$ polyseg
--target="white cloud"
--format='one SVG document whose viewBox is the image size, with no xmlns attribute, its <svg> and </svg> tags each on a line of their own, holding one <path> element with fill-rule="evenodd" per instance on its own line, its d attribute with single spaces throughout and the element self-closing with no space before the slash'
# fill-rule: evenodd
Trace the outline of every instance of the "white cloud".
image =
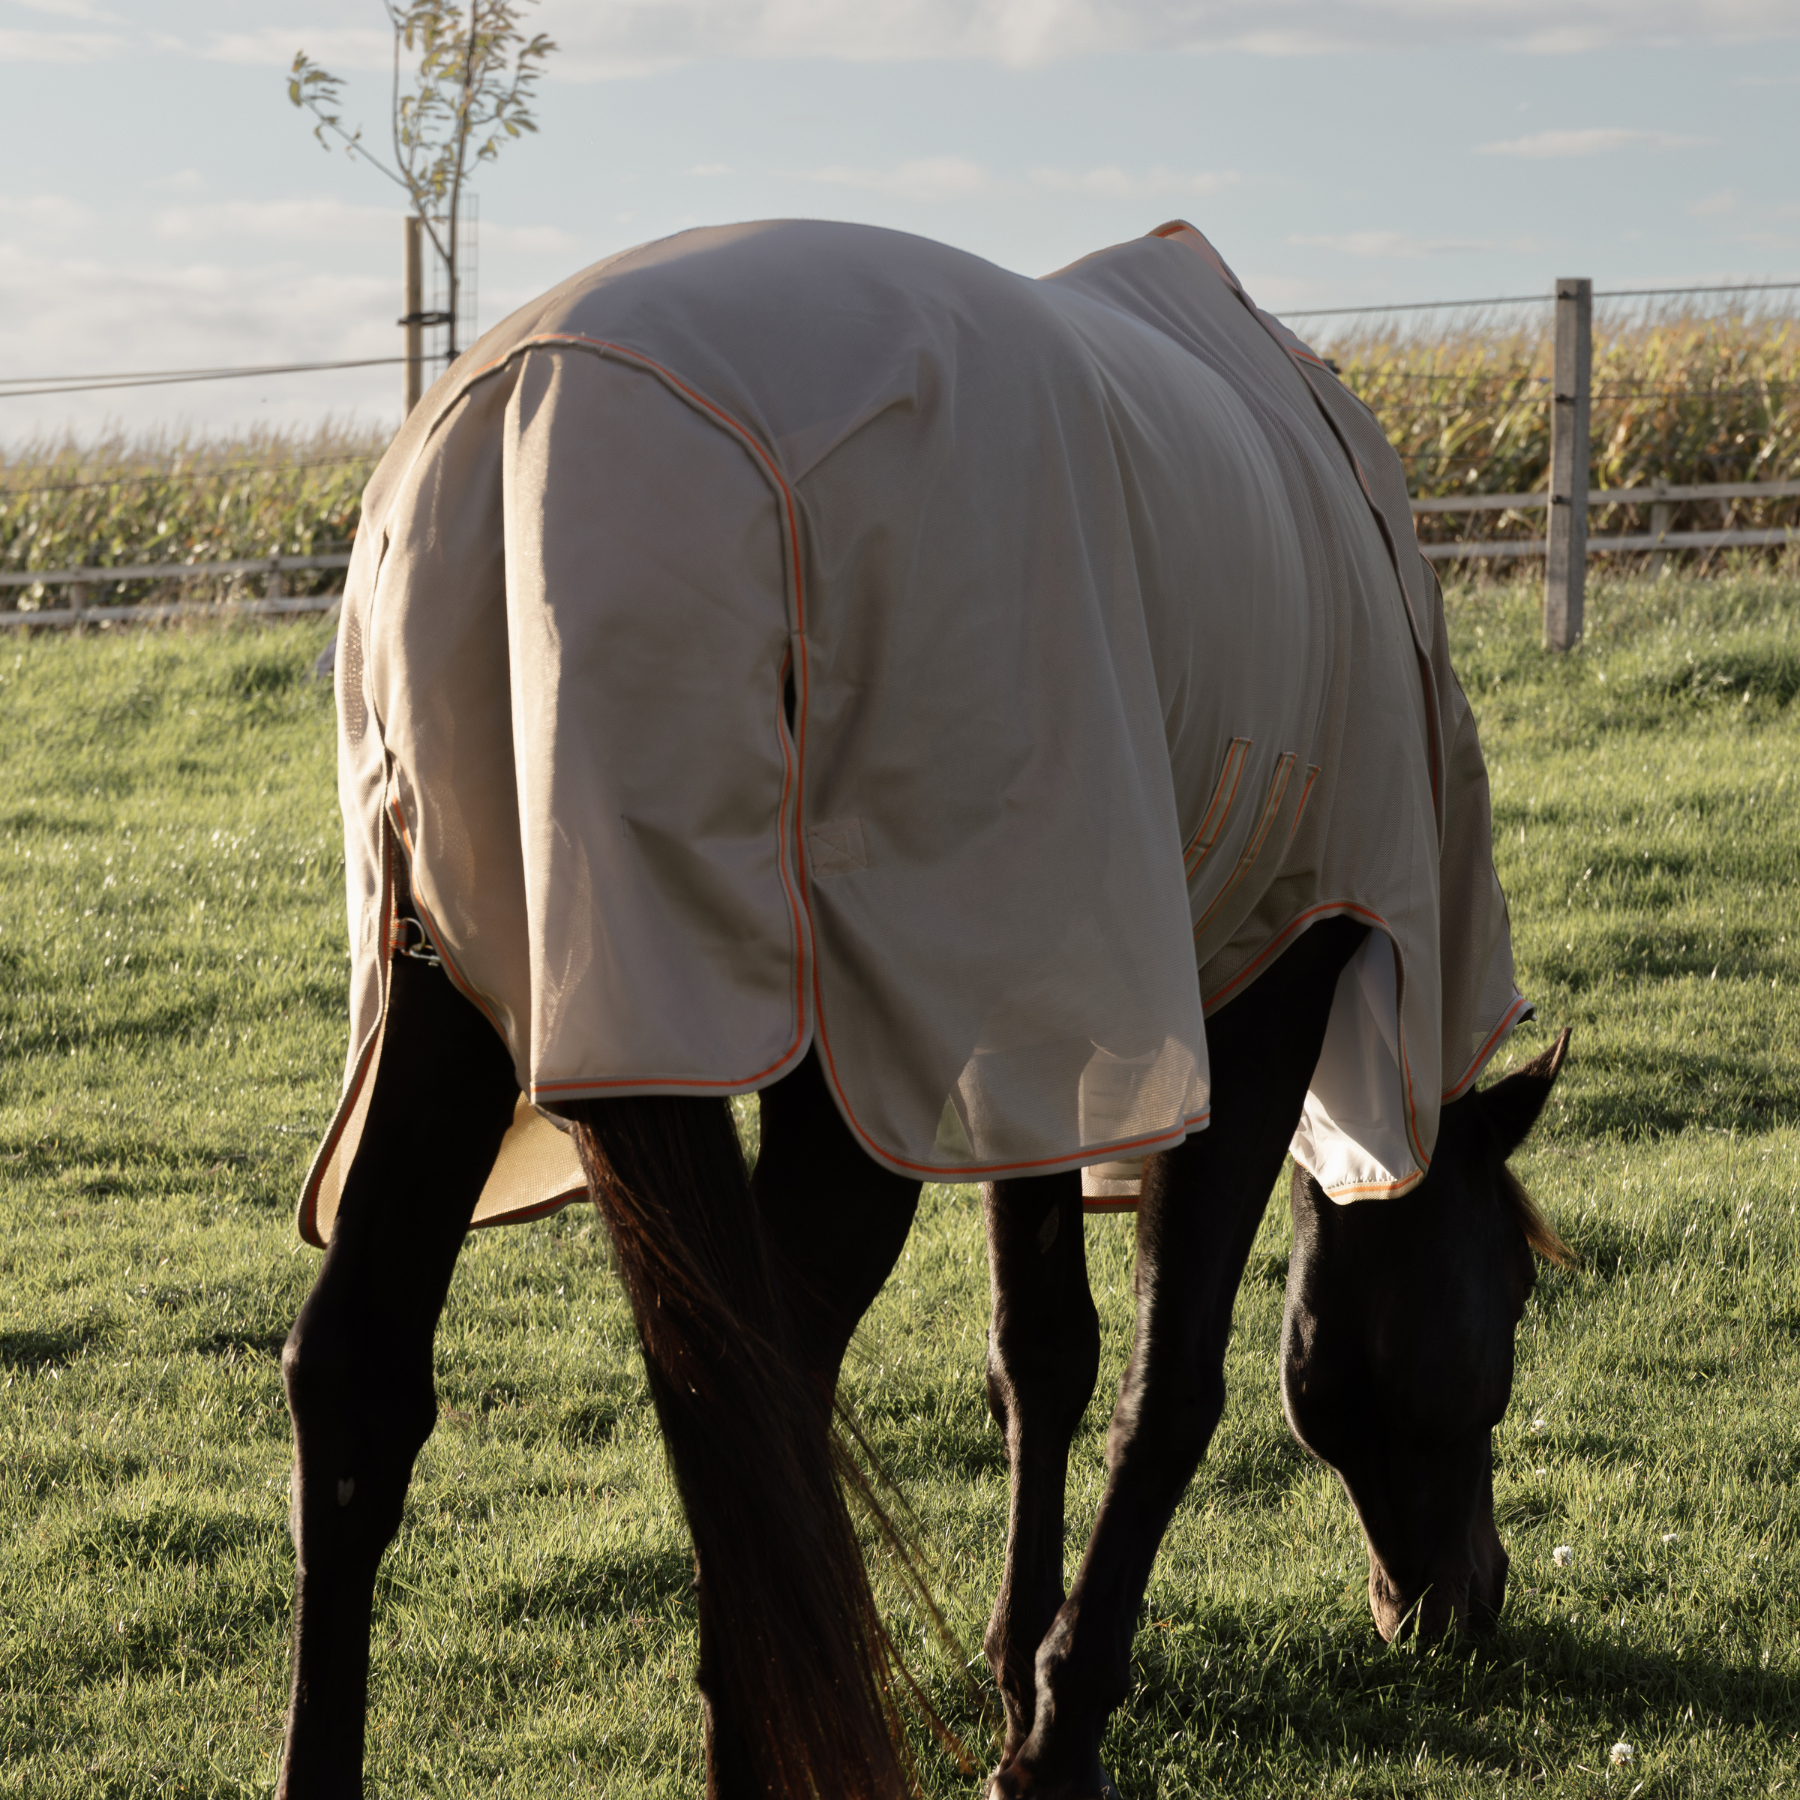
<svg viewBox="0 0 1800 1800">
<path fill-rule="evenodd" d="M 1736 190 L 1727 188 L 1701 198 L 1689 204 L 1685 209 L 1688 216 L 1698 218 L 1717 217 L 1735 213 L 1740 207 L 1741 197 Z"/>
<path fill-rule="evenodd" d="M 483 256 L 512 256 L 549 254 L 564 258 L 581 253 L 598 257 L 599 253 L 573 233 L 556 226 L 514 226 L 483 219 L 479 224 L 478 241 Z M 527 293 L 520 296 L 520 305 L 532 296 Z"/>
<path fill-rule="evenodd" d="M 145 188 L 154 191 L 189 193 L 204 191 L 209 184 L 204 176 L 196 169 L 188 168 L 164 175 L 145 178 L 142 183 Z"/>
<path fill-rule="evenodd" d="M 84 21 L 117 24 L 123 23 L 119 16 L 87 0 L 13 0 L 13 4 L 22 6 L 27 10 L 58 17 Z"/>
<path fill-rule="evenodd" d="M 1024 178 L 1002 177 L 973 161 L 950 154 L 907 161 L 886 169 L 832 166 L 805 172 L 802 179 L 914 201 L 931 202 L 992 197 L 1031 188 L 1085 198 L 1116 200 L 1203 196 L 1217 193 L 1241 181 L 1237 170 L 1182 172 L 1162 166 L 1135 173 L 1113 164 L 1080 171 L 1037 166 Z"/>
<path fill-rule="evenodd" d="M 1236 49 L 1274 56 L 1338 53 L 1365 49 L 1499 46 L 1553 55 L 1645 44 L 1740 44 L 1800 38 L 1800 13 L 1790 0 L 1515 0 L 1503 9 L 1486 0 L 621 0 L 602 8 L 577 0 L 545 0 L 540 21 L 562 48 L 551 67 L 563 78 L 594 79 L 642 74 L 700 58 L 818 58 L 866 61 L 970 59 L 1029 67 L 1088 54 L 1131 51 Z"/>
<path fill-rule="evenodd" d="M 1343 234 L 1310 234 L 1289 236 L 1288 243 L 1298 246 L 1317 246 L 1360 258 L 1398 258 L 1415 259 L 1441 255 L 1491 251 L 1503 247 L 1491 240 L 1426 239 L 1395 230 L 1366 230 Z"/>
<path fill-rule="evenodd" d="M 36 241 L 53 240 L 73 234 L 86 234 L 98 224 L 98 214 L 89 206 L 63 195 L 0 195 L 0 223 L 7 227 L 9 236 L 20 235 Z"/>
<path fill-rule="evenodd" d="M 1536 159 L 1566 158 L 1610 153 L 1630 149 L 1672 149 L 1710 147 L 1719 143 L 1717 139 L 1679 135 L 1653 130 L 1596 127 L 1577 129 L 1551 129 L 1521 138 L 1477 145 L 1477 153 Z"/>
<path fill-rule="evenodd" d="M 716 177 L 729 176 L 734 172 L 730 165 L 719 163 L 712 163 L 693 166 L 688 172 L 693 177 Z"/>
<path fill-rule="evenodd" d="M 85 64 L 111 60 L 125 53 L 130 47 L 128 39 L 114 34 L 85 32 L 47 32 L 0 29 L 0 63 L 32 62 L 70 64 Z"/>
<path fill-rule="evenodd" d="M 806 172 L 803 179 L 910 200 L 932 202 L 986 196 L 998 191 L 999 183 L 979 165 L 960 157 L 946 155 L 911 160 L 887 169 L 864 169 L 836 166 Z"/>
<path fill-rule="evenodd" d="M 195 53 L 205 60 L 252 66 L 289 68 L 297 51 L 304 49 L 310 59 L 335 74 L 362 71 L 391 72 L 394 40 L 391 32 L 352 28 L 320 29 L 307 25 L 270 25 L 248 32 L 213 33 Z M 385 112 L 385 96 L 371 92 L 371 98 L 381 101 Z"/>
<path fill-rule="evenodd" d="M 295 198 L 258 202 L 234 200 L 165 208 L 150 221 L 155 234 L 166 242 L 196 245 L 220 241 L 266 240 L 286 244 L 308 244 L 328 248 L 350 241 L 363 242 L 391 238 L 399 256 L 402 210 L 396 189 L 396 203 L 388 207 L 354 205 L 332 198 Z"/>
<path fill-rule="evenodd" d="M 1213 195 L 1237 183 L 1241 178 L 1237 171 L 1181 173 L 1161 166 L 1135 175 L 1117 166 L 1109 165 L 1082 172 L 1074 172 L 1045 168 L 1033 169 L 1030 178 L 1033 185 L 1050 191 L 1103 199 L 1126 200 L 1164 196 L 1183 197 Z"/>
<path fill-rule="evenodd" d="M 0 367 L 13 374 L 194 367 L 395 355 L 397 279 L 337 274 L 315 259 L 276 257 L 248 267 L 202 262 L 157 267 L 137 260 L 128 270 L 96 258 L 59 256 L 0 243 Z M 91 394 L 0 399 L 0 441 L 18 442 L 37 430 L 56 431 L 71 423 L 91 432 L 114 420 L 133 428 L 175 426 L 182 421 L 317 420 L 327 408 L 377 417 L 398 413 L 399 372 L 379 368 Z"/>
</svg>

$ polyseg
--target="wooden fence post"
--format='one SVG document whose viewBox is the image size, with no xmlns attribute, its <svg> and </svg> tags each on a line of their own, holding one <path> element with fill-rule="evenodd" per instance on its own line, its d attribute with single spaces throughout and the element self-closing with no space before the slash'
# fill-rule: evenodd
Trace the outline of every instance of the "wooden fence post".
<svg viewBox="0 0 1800 1800">
<path fill-rule="evenodd" d="M 405 218 L 404 261 L 405 307 L 403 321 L 405 332 L 405 416 L 409 416 L 422 396 L 422 267 L 421 220 L 415 216 Z"/>
<path fill-rule="evenodd" d="M 68 590 L 68 607 L 73 617 L 71 621 L 75 635 L 85 635 L 84 615 L 87 607 L 88 587 L 86 583 L 78 581 L 70 584 Z"/>
<path fill-rule="evenodd" d="M 1661 542 L 1671 529 L 1673 506 L 1669 501 L 1657 501 L 1652 503 L 1650 510 L 1650 533 Z M 1659 547 L 1650 555 L 1647 571 L 1651 577 L 1660 576 L 1664 571 L 1667 561 L 1668 552 Z"/>
<path fill-rule="evenodd" d="M 1555 285 L 1554 357 L 1544 630 L 1546 648 L 1565 652 L 1578 641 L 1582 631 L 1587 541 L 1591 375 L 1592 281 L 1588 278 L 1559 278 Z"/>
</svg>

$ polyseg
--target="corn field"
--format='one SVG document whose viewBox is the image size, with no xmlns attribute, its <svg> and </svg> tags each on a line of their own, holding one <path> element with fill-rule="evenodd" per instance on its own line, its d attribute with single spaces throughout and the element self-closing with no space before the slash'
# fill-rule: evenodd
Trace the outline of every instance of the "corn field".
<svg viewBox="0 0 1800 1800">
<path fill-rule="evenodd" d="M 310 433 L 263 431 L 210 441 L 162 438 L 28 444 L 0 455 L 0 568 L 17 570 L 254 558 L 346 550 L 357 526 L 361 490 L 384 442 L 327 427 Z M 1723 318 L 1676 310 L 1596 322 L 1593 369 L 1592 486 L 1800 480 L 1800 314 L 1752 308 Z M 1551 344 L 1547 332 L 1478 323 L 1438 335 L 1376 330 L 1317 340 L 1349 384 L 1374 410 L 1401 455 L 1416 496 L 1531 492 L 1547 486 Z M 1677 503 L 1675 530 L 1800 523 L 1800 500 Z M 1420 536 L 1429 540 L 1542 535 L 1542 511 L 1421 516 Z M 173 597 L 231 600 L 260 592 L 261 578 L 197 576 L 173 584 Z M 171 584 L 139 581 L 93 587 L 90 606 L 172 598 Z M 1590 514 L 1593 533 L 1649 530 L 1648 508 L 1618 507 Z M 0 590 L 0 605 L 29 611 L 63 603 L 60 592 L 39 586 Z M 330 592 L 342 581 L 338 570 L 289 576 L 290 592 Z"/>
<path fill-rule="evenodd" d="M 386 442 L 325 427 L 308 433 L 266 431 L 196 443 L 177 438 L 114 438 L 85 446 L 71 440 L 31 444 L 0 456 L 0 569 L 16 570 L 229 560 L 347 551 L 359 518 L 361 491 Z M 95 607 L 154 599 L 236 600 L 261 592 L 262 578 L 200 576 L 176 582 L 120 582 L 91 586 L 89 603 Z M 0 604 L 30 611 L 64 604 L 63 590 L 34 586 L 0 590 Z M 327 592 L 341 583 L 342 571 L 295 571 L 285 576 L 289 593 Z"/>
<path fill-rule="evenodd" d="M 1800 480 L 1800 315 L 1756 310 L 1722 318 L 1672 310 L 1634 319 L 1596 318 L 1593 343 L 1591 487 Z M 1320 344 L 1355 392 L 1375 411 L 1406 465 L 1411 492 L 1418 497 L 1541 492 L 1549 483 L 1551 342 L 1548 329 L 1509 332 L 1477 326 L 1437 337 L 1390 332 L 1343 336 Z M 1800 501 L 1677 502 L 1670 525 L 1676 530 L 1785 525 L 1800 522 Z M 1418 532 L 1426 541 L 1542 535 L 1544 514 L 1539 511 L 1420 516 Z M 1648 507 L 1613 507 L 1590 512 L 1590 533 L 1649 531 Z"/>
</svg>

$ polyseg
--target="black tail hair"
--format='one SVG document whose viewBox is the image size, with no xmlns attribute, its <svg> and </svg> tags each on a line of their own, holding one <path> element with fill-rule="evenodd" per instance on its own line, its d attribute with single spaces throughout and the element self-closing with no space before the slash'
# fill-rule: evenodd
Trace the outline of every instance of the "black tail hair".
<svg viewBox="0 0 1800 1800">
<path fill-rule="evenodd" d="M 903 1664 L 879 1616 L 842 1489 L 855 1490 L 942 1630 L 911 1553 L 831 1419 L 830 1400 L 801 1360 L 792 1301 L 750 1185 L 726 1103 L 695 1096 L 641 1096 L 579 1103 L 569 1109 L 584 1169 L 607 1224 L 634 1312 L 666 1448 L 696 1548 L 705 1607 L 720 1627 L 716 1669 L 748 1759 L 764 1794 L 791 1800 L 889 1800 L 918 1791 L 898 1699 L 903 1690 L 945 1742 L 955 1744 Z"/>
</svg>

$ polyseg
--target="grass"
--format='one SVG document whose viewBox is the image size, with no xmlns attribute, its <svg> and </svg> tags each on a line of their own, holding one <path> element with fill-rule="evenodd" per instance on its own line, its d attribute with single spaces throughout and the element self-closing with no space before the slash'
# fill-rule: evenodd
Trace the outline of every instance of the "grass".
<svg viewBox="0 0 1800 1800">
<path fill-rule="evenodd" d="M 1334 1479 L 1291 1444 L 1275 1396 L 1286 1207 L 1270 1208 L 1238 1305 L 1225 1420 L 1164 1548 L 1135 1645 L 1137 1685 L 1106 1751 L 1126 1795 L 1762 1794 L 1800 1781 L 1800 1428 L 1800 1167 L 1800 582 L 1754 570 L 1709 581 L 1600 584 L 1579 653 L 1544 657 L 1530 587 L 1470 586 L 1450 595 L 1453 637 L 1493 764 L 1498 859 L 1513 905 L 1522 982 L 1541 1007 L 1515 1057 L 1573 1025 L 1574 1058 L 1520 1170 L 1583 1259 L 1575 1273 L 1546 1272 L 1521 1328 L 1515 1403 L 1498 1435 L 1498 1508 L 1515 1575 L 1503 1628 L 1486 1646 L 1383 1650 L 1368 1620 L 1359 1534 Z M 321 626 L 27 640 L 0 666 L 0 1586 L 0 1792 L 52 1796 L 267 1793 L 288 1677 L 287 1429 L 275 1355 L 317 1263 L 294 1237 L 290 1207 L 341 1069 L 346 973 L 328 691 L 306 678 Z M 579 1210 L 470 1239 L 438 1345 L 442 1412 L 381 1578 L 370 1738 L 374 1793 L 693 1795 L 701 1785 L 689 1561 L 624 1312 L 591 1214 Z M 976 1657 L 1005 1527 L 1005 1469 L 980 1388 L 987 1294 L 978 1215 L 967 1190 L 933 1189 L 850 1371 L 852 1401 L 915 1507 L 962 1657 Z M 1088 1225 L 1107 1370 L 1072 1459 L 1070 1561 L 1098 1502 L 1106 1403 L 1128 1343 L 1130 1228 L 1113 1218 Z M 993 1725 L 957 1664 L 899 1615 L 929 1688 L 982 1757 Z M 941 1757 L 926 1762 L 933 1796 L 975 1791 Z"/>
</svg>

